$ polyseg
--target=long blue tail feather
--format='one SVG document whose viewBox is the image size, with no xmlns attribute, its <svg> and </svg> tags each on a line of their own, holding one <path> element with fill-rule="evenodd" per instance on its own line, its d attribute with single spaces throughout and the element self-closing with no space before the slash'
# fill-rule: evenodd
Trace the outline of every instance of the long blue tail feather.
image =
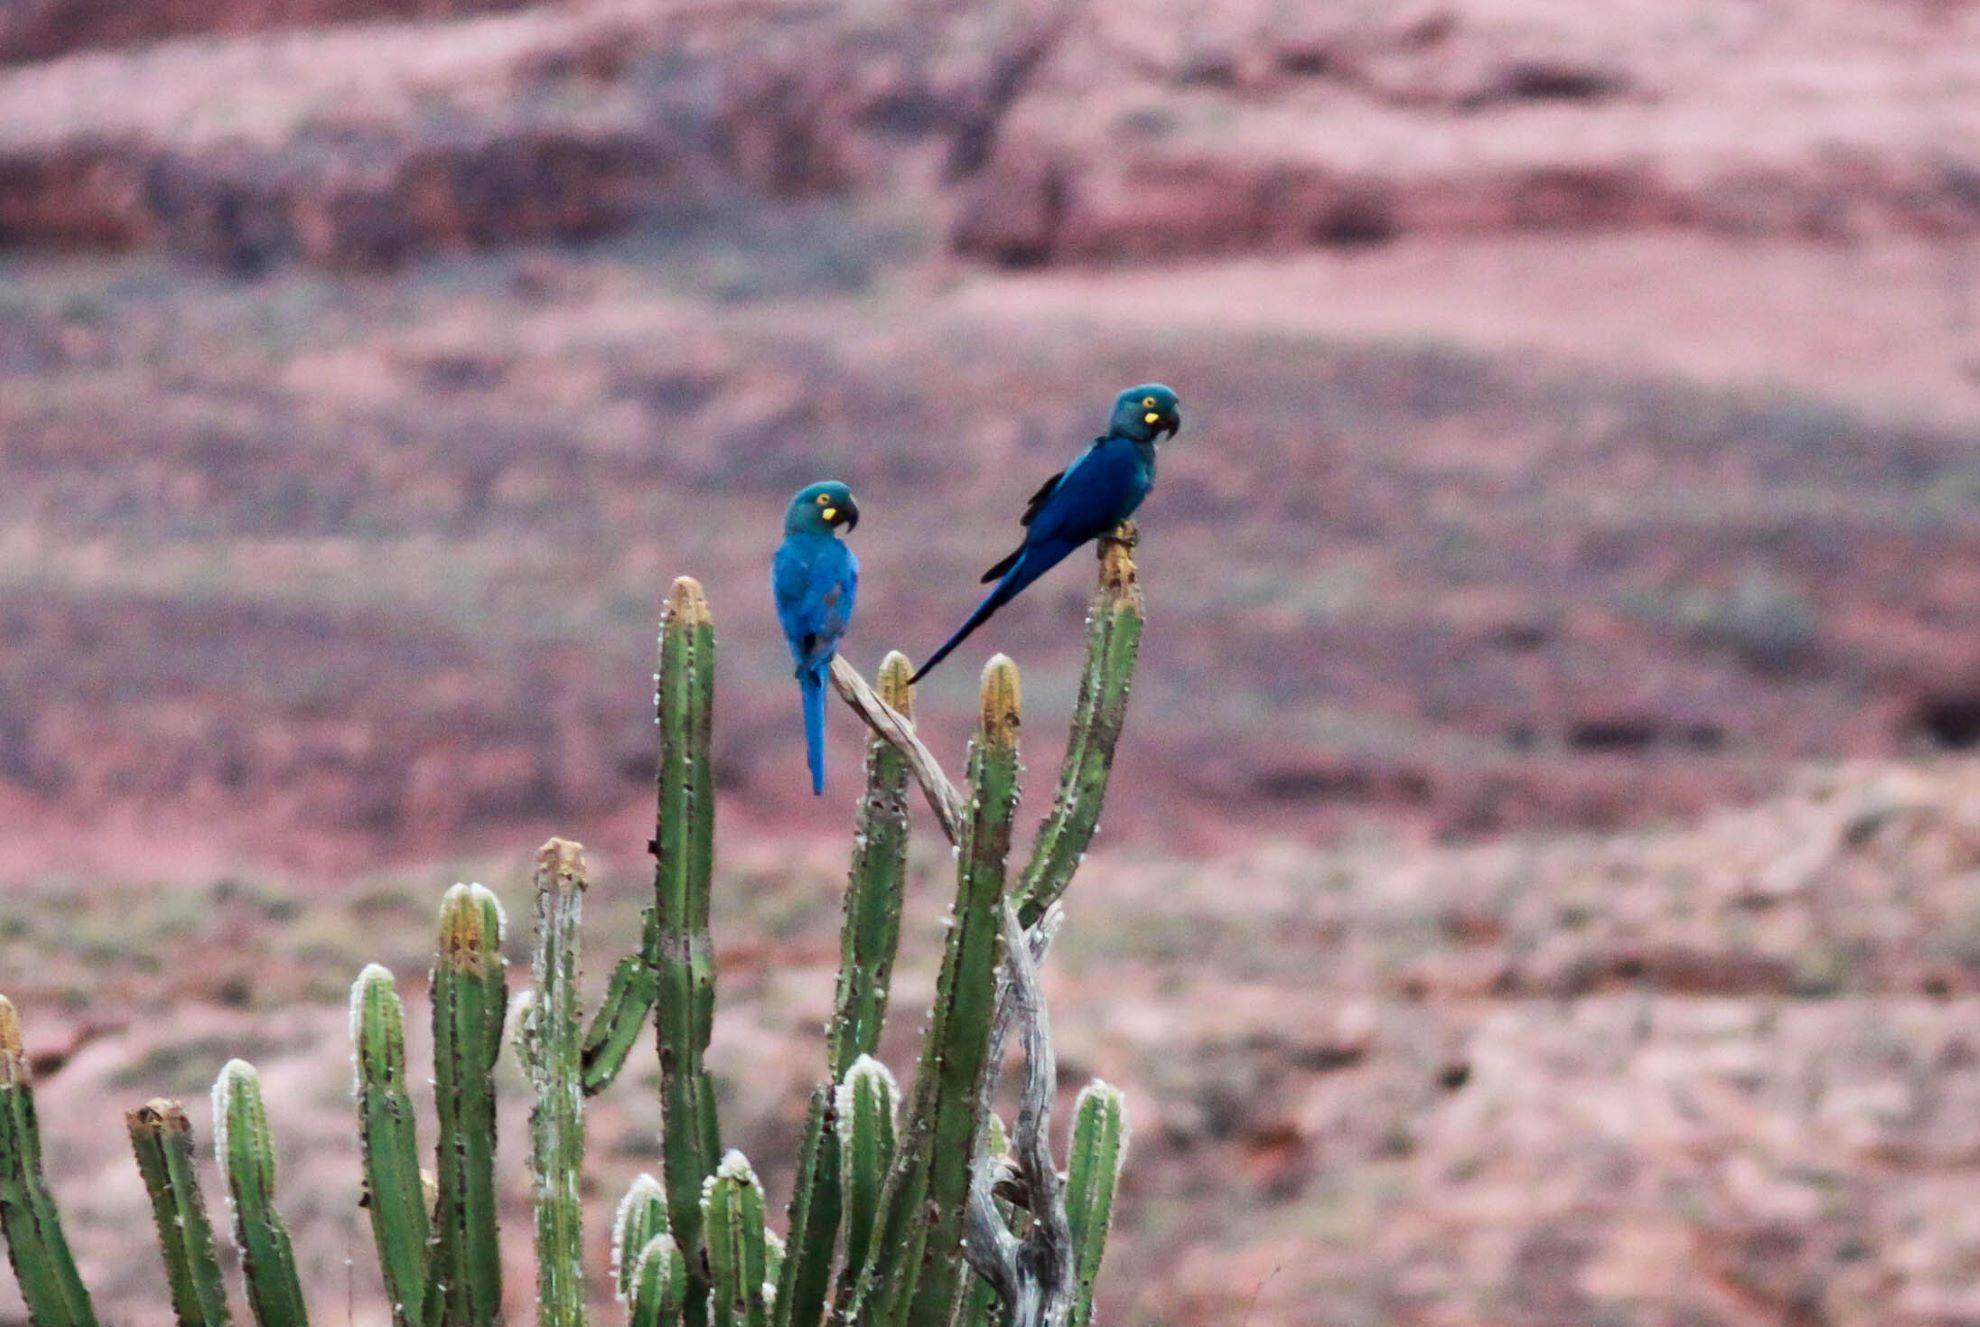
<svg viewBox="0 0 1980 1327">
<path fill-rule="evenodd" d="M 924 677 L 995 613 L 1046 572 L 1067 556 L 1072 547 L 1051 545 L 1028 545 L 1000 580 L 955 633 L 921 665 L 910 680 L 911 684 Z"/>
<path fill-rule="evenodd" d="M 807 758 L 814 794 L 822 795 L 825 783 L 825 759 L 824 744 L 826 665 L 803 668 L 799 673 L 802 697 Z"/>
</svg>

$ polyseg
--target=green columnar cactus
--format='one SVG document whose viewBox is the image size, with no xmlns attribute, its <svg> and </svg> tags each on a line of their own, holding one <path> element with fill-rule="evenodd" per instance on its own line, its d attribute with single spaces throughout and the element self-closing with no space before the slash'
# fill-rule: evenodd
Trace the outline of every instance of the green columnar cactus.
<svg viewBox="0 0 1980 1327">
<path fill-rule="evenodd" d="M 835 1111 L 840 1149 L 845 1225 L 845 1265 L 854 1271 L 866 1266 L 872 1235 L 878 1223 L 883 1190 L 896 1153 L 896 1129 L 900 1092 L 894 1077 L 880 1061 L 864 1055 L 850 1067 L 837 1091 Z"/>
<path fill-rule="evenodd" d="M 622 1300 L 630 1300 L 637 1263 L 648 1242 L 657 1236 L 667 1236 L 671 1245 L 665 1192 L 656 1178 L 643 1173 L 636 1177 L 618 1206 L 613 1226 L 612 1261 L 616 1294 Z"/>
<path fill-rule="evenodd" d="M 55 1201 L 43 1175 L 40 1138 L 22 1027 L 14 1005 L 0 996 L 0 1230 L 4 1231 L 10 1258 L 33 1327 L 96 1327 L 93 1309 L 64 1235 Z"/>
<path fill-rule="evenodd" d="M 351 1016 L 357 1101 L 367 1209 L 395 1327 L 419 1327 L 422 1321 L 431 1224 L 419 1165 L 416 1120 L 408 1089 L 403 1008 L 391 974 L 375 963 L 363 969 L 351 992 Z"/>
<path fill-rule="evenodd" d="M 674 582 L 662 620 L 656 694 L 661 747 L 657 773 L 658 821 L 654 843 L 658 1046 L 662 1081 L 663 1158 L 672 1232 L 686 1260 L 689 1282 L 688 1321 L 698 1325 L 705 1312 L 707 1286 L 700 1267 L 701 1186 L 720 1161 L 719 1132 L 712 1081 L 703 1063 L 712 1028 L 715 970 L 708 924 L 712 863 L 713 797 L 709 747 L 715 655 L 712 621 L 700 584 L 684 576 Z"/>
<path fill-rule="evenodd" d="M 151 1202 L 175 1316 L 180 1327 L 227 1327 L 231 1320 L 212 1230 L 198 1182 L 190 1122 L 181 1103 L 158 1099 L 127 1113 L 126 1121 L 136 1160 Z"/>
<path fill-rule="evenodd" d="M 586 877 L 581 845 L 554 837 L 538 852 L 536 876 L 537 940 L 534 958 L 533 1051 L 528 1066 L 537 1095 L 531 1119 L 531 1154 L 535 1201 L 539 1327 L 583 1327 L 585 1315 L 582 1250 L 581 1182 L 585 1137 L 581 1050 L 584 1032 L 578 986 L 581 913 Z"/>
<path fill-rule="evenodd" d="M 1097 1079 L 1082 1090 L 1076 1101 L 1065 1200 L 1076 1268 L 1077 1285 L 1070 1320 L 1071 1327 L 1084 1327 L 1093 1320 L 1094 1288 L 1111 1221 L 1115 1192 L 1129 1142 L 1124 1098 L 1118 1090 Z"/>
<path fill-rule="evenodd" d="M 686 1262 L 672 1237 L 664 1229 L 640 1248 L 629 1269 L 629 1320 L 632 1327 L 675 1327 L 682 1322 L 688 1288 Z"/>
<path fill-rule="evenodd" d="M 701 1201 L 705 1246 L 710 1282 L 708 1313 L 710 1327 L 768 1327 L 770 1289 L 763 1192 L 754 1172 L 742 1153 L 731 1150 L 705 1184 Z"/>
<path fill-rule="evenodd" d="M 441 908 L 440 945 L 432 980 L 436 1111 L 439 1123 L 438 1194 L 423 1311 L 426 1327 L 485 1327 L 500 1320 L 502 1281 L 495 1186 L 496 1110 L 494 1070 L 502 1042 L 507 1006 L 506 966 L 501 949 L 506 924 L 496 898 L 480 885 L 456 885 L 447 893 Z"/>
<path fill-rule="evenodd" d="M 885 1017 L 898 941 L 907 862 L 909 767 L 902 753 L 877 734 L 868 741 L 866 790 L 860 805 L 841 936 L 841 958 L 827 1048 L 829 1080 L 814 1093 L 807 1115 L 798 1179 L 789 1211 L 790 1256 L 780 1276 L 775 1318 L 777 1327 L 817 1323 L 824 1312 L 841 1218 L 840 1149 L 832 1136 L 835 1086 L 853 1064 L 876 1049 Z M 912 716 L 911 662 L 897 650 L 882 660 L 878 695 L 905 719 Z"/>
<path fill-rule="evenodd" d="M 981 719 L 969 758 L 969 810 L 959 854 L 958 886 L 934 1003 L 923 1045 L 910 1120 L 886 1186 L 881 1223 L 854 1307 L 855 1320 L 878 1327 L 945 1327 L 957 1306 L 963 1269 L 960 1247 L 972 1159 L 978 1139 L 997 973 L 1003 950 L 1002 913 L 1011 824 L 1018 797 L 1019 680 L 1016 666 L 1001 654 L 990 661 L 983 674 Z"/>
<path fill-rule="evenodd" d="M 1019 918 L 1028 928 L 1063 894 L 1096 832 L 1118 739 L 1124 724 L 1130 685 L 1145 621 L 1144 604 L 1130 550 L 1136 535 L 1129 523 L 1099 544 L 1100 579 L 1087 619 L 1087 651 L 1072 729 L 1052 810 L 1039 828 L 1031 859 L 1013 893 L 1019 901 Z"/>
<path fill-rule="evenodd" d="M 251 1311 L 259 1327 L 306 1327 L 307 1314 L 289 1234 L 274 1206 L 276 1168 L 272 1137 L 258 1075 L 252 1066 L 238 1059 L 228 1062 L 216 1081 L 212 1092 L 216 1156 L 227 1184 L 234 1240 L 240 1252 Z"/>
<path fill-rule="evenodd" d="M 675 581 L 661 624 L 655 707 L 660 729 L 654 891 L 638 951 L 616 965 L 599 1016 L 585 1029 L 577 992 L 584 869 L 577 845 L 553 839 L 538 856 L 535 986 L 514 1005 L 516 1053 L 535 1089 L 530 1155 L 536 1203 L 540 1323 L 582 1327 L 583 1098 L 615 1081 L 649 1014 L 654 1016 L 660 1073 L 664 1182 L 643 1175 L 627 1194 L 614 1225 L 613 1281 L 637 1327 L 820 1327 L 826 1316 L 846 1327 L 1085 1327 L 1126 1137 L 1119 1095 L 1097 1084 L 1081 1096 L 1064 1192 L 1048 1139 L 1056 1081 L 1037 967 L 1063 914 L 1057 904 L 1095 830 L 1142 628 L 1126 526 L 1105 549 L 1074 729 L 1056 800 L 1025 873 L 1006 888 L 1018 779 L 1018 672 L 1001 655 L 986 669 L 964 800 L 912 726 L 906 658 L 889 655 L 875 691 L 841 658 L 834 685 L 874 731 L 848 886 L 824 1082 L 809 1103 L 787 1245 L 764 1226 L 763 1191 L 740 1154 L 722 1156 L 707 1055 L 715 976 L 709 930 L 713 813 L 710 759 L 714 642 L 708 606 L 694 580 Z M 423 1178 L 408 1084 L 403 1007 L 388 972 L 371 965 L 353 986 L 351 1014 L 366 1201 L 396 1327 L 494 1327 L 501 1322 L 494 1075 L 509 1012 L 501 910 L 488 890 L 461 884 L 444 899 L 432 986 L 438 1178 Z M 27 1064 L 13 1007 L 0 998 L 0 1222 L 34 1327 L 97 1327 L 43 1178 Z M 944 952 L 905 1124 L 899 1087 L 876 1059 L 901 923 L 910 782 L 919 782 L 960 862 Z M 275 1163 L 259 1082 L 250 1066 L 233 1061 L 215 1084 L 216 1140 L 257 1327 L 307 1327 L 294 1253 L 274 1206 Z M 211 1327 L 227 1323 L 227 1305 L 190 1162 L 190 1132 L 175 1105 L 158 1102 L 129 1115 L 130 1134 L 154 1208 L 179 1323 Z M 1027 1077 L 1006 1164 L 1000 1124 L 988 1114 L 999 1050 L 1013 1027 L 1022 1032 Z"/>
</svg>

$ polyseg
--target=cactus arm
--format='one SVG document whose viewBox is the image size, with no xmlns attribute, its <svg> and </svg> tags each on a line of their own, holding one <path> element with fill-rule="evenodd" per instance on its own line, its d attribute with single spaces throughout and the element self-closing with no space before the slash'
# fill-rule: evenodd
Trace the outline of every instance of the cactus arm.
<svg viewBox="0 0 1980 1327">
<path fill-rule="evenodd" d="M 528 1067 L 537 1098 L 531 1114 L 531 1160 L 534 1188 L 539 1327 L 583 1327 L 586 1319 L 583 1277 L 581 1183 L 585 1138 L 581 1053 L 583 1027 L 578 986 L 582 903 L 587 878 L 580 844 L 554 837 L 538 852 L 536 874 L 536 944 L 534 956 L 533 1050 Z"/>
<path fill-rule="evenodd" d="M 276 1171 L 272 1137 L 258 1076 L 252 1066 L 236 1058 L 225 1066 L 212 1089 L 216 1155 L 227 1184 L 234 1239 L 240 1252 L 252 1314 L 260 1327 L 304 1327 L 308 1320 L 290 1237 L 274 1205 Z"/>
<path fill-rule="evenodd" d="M 622 1069 L 653 1008 L 656 992 L 650 945 L 638 954 L 628 955 L 617 964 L 610 975 L 603 1002 L 584 1039 L 581 1054 L 583 1092 L 588 1096 L 596 1095 L 612 1084 Z M 651 909 L 647 909 L 647 930 L 652 930 Z"/>
<path fill-rule="evenodd" d="M 150 1199 L 176 1320 L 181 1327 L 227 1327 L 231 1319 L 211 1226 L 198 1183 L 190 1123 L 180 1102 L 157 1099 L 126 1114 L 126 1123 L 140 1173 Z"/>
<path fill-rule="evenodd" d="M 457 885 L 448 892 L 441 907 L 441 940 L 432 980 L 436 1111 L 440 1125 L 437 1160 L 438 1191 L 423 1313 L 427 1327 L 486 1327 L 500 1319 L 501 1269 L 494 1173 L 496 1126 L 494 1073 L 508 1007 L 501 910 L 493 895 L 479 885 Z"/>
<path fill-rule="evenodd" d="M 419 1167 L 415 1116 L 408 1090 L 402 1005 L 389 972 L 375 964 L 364 969 L 354 985 L 350 1002 L 356 1083 L 366 1202 L 386 1292 L 391 1302 L 395 1327 L 417 1327 L 421 1321 L 430 1224 Z"/>
<path fill-rule="evenodd" d="M 1082 1090 L 1076 1102 L 1066 1189 L 1066 1207 L 1076 1272 L 1075 1296 L 1069 1320 L 1071 1327 L 1086 1327 L 1093 1319 L 1094 1284 L 1104 1252 L 1117 1184 L 1129 1142 L 1124 1098 L 1118 1090 L 1097 1079 Z"/>
<path fill-rule="evenodd" d="M 1117 744 L 1125 719 L 1129 691 L 1145 620 L 1144 604 L 1131 554 L 1136 532 L 1130 523 L 1099 542 L 1100 581 L 1089 612 L 1086 659 L 1071 733 L 1052 810 L 1040 826 L 1031 858 L 1016 888 L 1021 922 L 1030 927 L 1063 894 L 1097 830 Z"/>
<path fill-rule="evenodd" d="M 838 1083 L 857 1059 L 876 1051 L 886 1014 L 892 971 L 898 947 L 906 870 L 909 829 L 907 794 L 910 765 L 894 745 L 877 734 L 868 743 L 866 792 L 860 804 L 841 935 L 841 956 L 832 1021 L 828 1031 L 828 1063 L 831 1080 Z M 912 719 L 911 663 L 902 653 L 892 651 L 883 662 L 879 673 L 881 699 L 904 718 Z"/>
<path fill-rule="evenodd" d="M 39 1131 L 21 1025 L 14 1006 L 0 996 L 0 1233 L 4 1233 L 10 1260 L 33 1327 L 96 1327 L 93 1309 L 64 1236 L 56 1204 L 43 1173 Z"/>
<path fill-rule="evenodd" d="M 613 1226 L 612 1259 L 615 1293 L 623 1301 L 632 1297 L 638 1260 L 644 1252 L 648 1242 L 657 1237 L 666 1237 L 671 1245 L 665 1192 L 658 1180 L 648 1173 L 636 1177 L 618 1206 Z"/>
<path fill-rule="evenodd" d="M 654 842 L 657 943 L 657 1037 L 660 1059 L 664 1173 L 672 1232 L 686 1261 L 689 1284 L 686 1315 L 697 1324 L 705 1311 L 707 1287 L 701 1272 L 701 1186 L 719 1162 L 719 1133 L 712 1082 L 703 1063 L 712 1025 L 715 972 L 708 924 L 713 814 L 709 745 L 714 661 L 713 623 L 701 587 L 689 577 L 675 580 L 662 620 L 656 694 L 661 748 L 656 776 L 658 811 Z"/>
<path fill-rule="evenodd" d="M 861 800 L 841 934 L 841 958 L 826 1051 L 830 1081 L 815 1092 L 808 1109 L 798 1177 L 788 1214 L 790 1253 L 779 1277 L 774 1319 L 778 1327 L 818 1323 L 825 1308 L 841 1217 L 841 1152 L 833 1132 L 835 1087 L 853 1063 L 876 1049 L 884 1021 L 898 943 L 907 858 L 909 764 L 898 748 L 877 732 L 868 741 L 865 794 Z M 897 651 L 884 659 L 879 674 L 881 699 L 904 719 L 911 715 L 910 662 Z"/>
<path fill-rule="evenodd" d="M 958 883 L 933 1007 L 922 1050 L 910 1120 L 885 1191 L 882 1222 L 854 1307 L 855 1320 L 881 1327 L 944 1327 L 957 1306 L 963 1270 L 959 1253 L 972 1163 L 978 1139 L 998 968 L 1004 945 L 1001 915 L 1012 819 L 1018 796 L 1019 687 L 1016 666 L 1000 654 L 989 662 L 983 676 L 981 722 L 970 753 L 970 815 L 959 854 Z"/>
<path fill-rule="evenodd" d="M 768 1255 L 762 1189 L 750 1165 L 740 1152 L 730 1151 L 706 1183 L 701 1201 L 710 1283 L 708 1314 L 710 1327 L 769 1327 Z"/>
<path fill-rule="evenodd" d="M 789 1246 L 775 1277 L 777 1293 L 772 1312 L 773 1327 L 814 1327 L 823 1317 L 841 1215 L 839 1162 L 831 1087 L 822 1085 L 813 1092 L 808 1106 L 793 1195 L 788 1211 Z"/>
<path fill-rule="evenodd" d="M 896 1154 L 896 1133 L 900 1091 L 894 1077 L 881 1062 L 864 1055 L 851 1066 L 837 1090 L 835 1111 L 841 1160 L 845 1238 L 845 1265 L 853 1273 L 866 1266 L 872 1235 L 879 1222 L 884 1186 Z"/>
<path fill-rule="evenodd" d="M 639 1250 L 628 1269 L 628 1290 L 629 1320 L 631 1327 L 677 1327 L 682 1322 L 687 1290 L 687 1277 L 684 1259 L 670 1235 L 663 1228 Z"/>
</svg>

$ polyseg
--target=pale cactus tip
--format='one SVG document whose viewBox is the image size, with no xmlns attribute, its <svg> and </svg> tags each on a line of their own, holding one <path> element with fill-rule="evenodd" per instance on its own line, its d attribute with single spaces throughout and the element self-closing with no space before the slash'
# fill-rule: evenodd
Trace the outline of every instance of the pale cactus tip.
<svg viewBox="0 0 1980 1327">
<path fill-rule="evenodd" d="M 700 583 L 692 577 L 682 576 L 675 579 L 670 588 L 665 610 L 665 620 L 687 626 L 711 625 L 712 617 L 706 595 Z"/>
<path fill-rule="evenodd" d="M 130 1131 L 161 1135 L 168 1133 L 186 1133 L 190 1131 L 190 1122 L 181 1103 L 172 1099 L 157 1098 L 127 1112 L 126 1117 Z"/>
<path fill-rule="evenodd" d="M 984 667 L 981 682 L 981 719 L 984 736 L 988 739 L 1008 744 L 1015 741 L 1020 720 L 1021 692 L 1017 665 L 1005 655 L 999 654 L 992 657 Z"/>
<path fill-rule="evenodd" d="M 457 884 L 449 889 L 441 904 L 441 960 L 456 968 L 479 967 L 498 957 L 503 939 L 504 922 L 500 907 L 492 893 L 479 884 Z"/>
<path fill-rule="evenodd" d="M 732 1179 L 742 1183 L 753 1184 L 757 1182 L 753 1168 L 744 1153 L 737 1149 L 732 1148 L 725 1153 L 720 1162 L 715 1173 L 716 1179 Z"/>
<path fill-rule="evenodd" d="M 538 888 L 549 888 L 562 893 L 586 888 L 586 871 L 583 844 L 560 837 L 552 837 L 537 852 Z"/>
<path fill-rule="evenodd" d="M 911 684 L 914 670 L 911 660 L 900 650 L 889 651 L 881 663 L 878 674 L 878 692 L 885 703 L 905 717 L 911 717 L 913 690 Z"/>
<path fill-rule="evenodd" d="M 0 1054 L 15 1057 L 23 1057 L 25 1053 L 24 1031 L 17 1009 L 7 997 L 0 995 Z"/>
</svg>

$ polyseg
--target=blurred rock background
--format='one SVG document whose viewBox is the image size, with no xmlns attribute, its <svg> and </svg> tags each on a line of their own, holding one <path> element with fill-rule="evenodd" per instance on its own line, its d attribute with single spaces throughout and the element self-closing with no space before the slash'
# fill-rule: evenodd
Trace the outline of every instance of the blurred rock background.
<svg viewBox="0 0 1980 1327">
<path fill-rule="evenodd" d="M 860 662 L 933 648 L 1011 539 L 1024 496 L 1094 431 L 1116 386 L 1160 376 L 1185 398 L 1141 550 L 1154 618 L 1107 822 L 1051 978 L 1069 1085 L 1097 1072 L 1129 1088 L 1139 1131 L 1105 1306 L 1119 1324 L 1954 1327 L 1980 1315 L 1980 223 L 1980 4 L 1932 0 L 1582 6 L 1554 0 L 698 3 L 622 0 L 0 0 L 0 983 L 30 1014 L 60 1185 L 110 1321 L 156 1324 L 164 1303 L 116 1110 L 164 1090 L 197 1096 L 231 1052 L 261 1060 L 323 1321 L 379 1322 L 346 1100 L 342 989 L 370 958 L 417 976 L 440 888 L 478 875 L 524 915 L 527 849 L 557 831 L 592 847 L 594 970 L 631 941 L 648 811 L 651 622 L 672 574 L 702 576 L 721 625 L 722 1003 L 716 1060 L 732 1130 L 769 1175 L 785 1174 L 827 997 L 858 732 L 835 717 L 832 796 L 804 796 L 792 690 L 763 581 L 788 491 L 830 473 L 862 494 Z M 1025 665 L 1034 801 L 1056 762 L 1087 586 L 1083 567 L 1041 584 L 923 689 L 926 731 L 959 752 L 980 659 L 1003 648 Z M 598 1212 L 653 1155 L 653 1104 L 627 1083 L 598 1107 Z M 931 848 L 916 892 L 922 989 L 946 856 Z"/>
</svg>

